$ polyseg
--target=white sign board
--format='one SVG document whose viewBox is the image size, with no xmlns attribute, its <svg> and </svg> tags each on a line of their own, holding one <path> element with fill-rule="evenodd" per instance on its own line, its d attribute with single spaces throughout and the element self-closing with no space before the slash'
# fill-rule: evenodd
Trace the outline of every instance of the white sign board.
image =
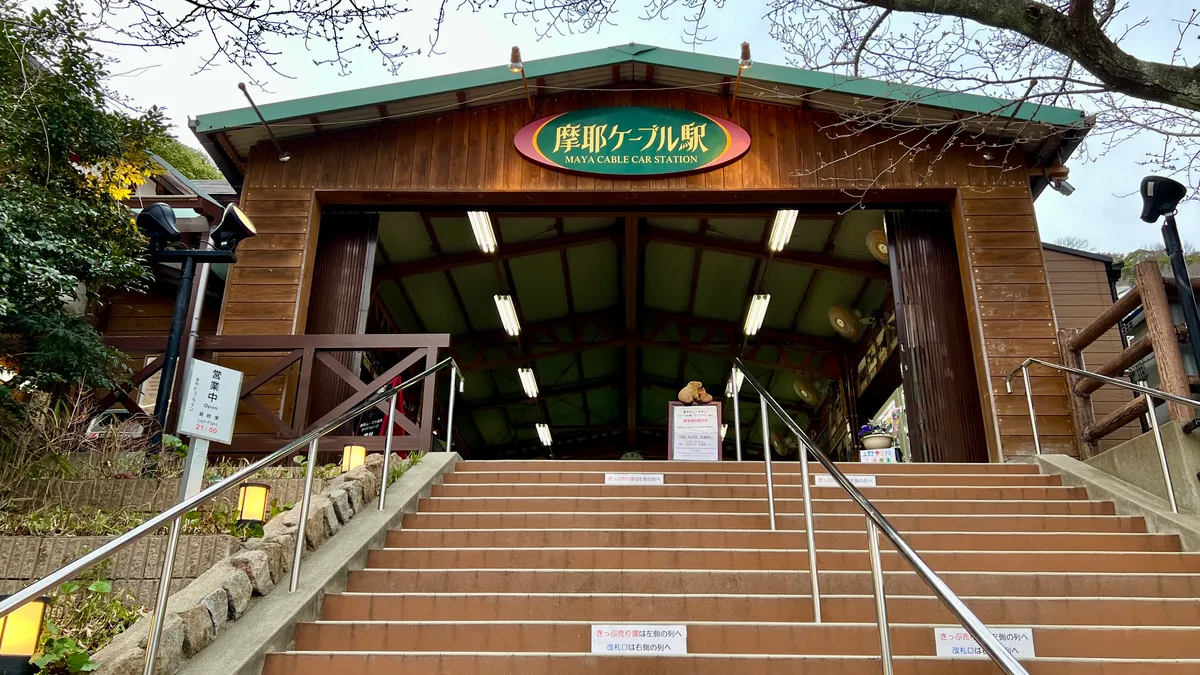
<svg viewBox="0 0 1200 675">
<path fill-rule="evenodd" d="M 193 360 L 189 380 L 185 383 L 183 404 L 179 419 L 178 433 L 182 435 L 228 444 L 232 441 L 243 376 L 241 372 L 199 360 Z"/>
<path fill-rule="evenodd" d="M 846 476 L 853 486 L 860 488 L 872 488 L 877 487 L 877 477 L 873 475 L 865 475 L 851 474 Z M 816 474 L 814 477 L 814 483 L 815 487 L 835 487 L 839 485 L 830 474 Z"/>
<path fill-rule="evenodd" d="M 605 473 L 605 485 L 665 485 L 665 481 L 664 474 L 634 473 Z"/>
<path fill-rule="evenodd" d="M 591 650 L 593 654 L 618 655 L 651 655 L 666 656 L 687 654 L 687 625 L 646 625 L 619 624 L 615 625 L 591 625 Z"/>
<path fill-rule="evenodd" d="M 859 451 L 859 462 L 864 463 L 897 463 L 897 455 L 896 448 L 875 449 L 864 449 Z"/>
<path fill-rule="evenodd" d="M 720 410 L 719 405 L 698 405 L 694 406 L 676 405 L 671 407 L 671 454 L 670 459 L 688 461 L 716 461 L 721 459 Z"/>
<path fill-rule="evenodd" d="M 934 627 L 937 658 L 953 659 L 977 659 L 981 660 L 990 658 L 984 650 L 964 628 L 957 626 L 953 627 Z M 1023 628 L 1006 628 L 997 627 L 988 629 L 1016 659 L 1031 659 L 1036 657 L 1032 629 L 1027 627 Z"/>
</svg>

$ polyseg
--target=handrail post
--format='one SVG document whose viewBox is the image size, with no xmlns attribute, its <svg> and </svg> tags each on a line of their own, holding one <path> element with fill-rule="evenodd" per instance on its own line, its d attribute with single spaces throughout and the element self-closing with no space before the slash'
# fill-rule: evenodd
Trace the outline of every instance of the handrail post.
<svg viewBox="0 0 1200 675">
<path fill-rule="evenodd" d="M 1028 368 L 1028 364 L 1022 364 L 1021 369 L 1024 382 L 1025 392 L 1030 417 L 1031 427 L 1036 455 L 1042 454 L 1035 413 Z"/>
<path fill-rule="evenodd" d="M 732 395 L 735 423 L 735 436 L 736 458 L 738 462 L 743 461 L 742 446 L 742 442 L 740 430 L 740 409 L 738 393 L 738 368 L 735 366 L 732 371 L 731 379 L 732 391 Z"/>
<path fill-rule="evenodd" d="M 822 623 L 822 619 L 815 537 L 813 508 L 811 496 L 810 475 L 808 464 L 808 448 L 802 439 L 797 438 L 800 454 L 800 468 L 802 484 L 802 492 L 805 512 L 804 514 L 809 567 L 809 571 L 815 623 Z"/>
<path fill-rule="evenodd" d="M 876 608 L 882 671 L 883 675 L 893 675 L 892 652 L 890 642 L 890 630 L 886 605 L 886 593 L 883 574 L 877 527 L 871 519 L 867 517 L 867 536 Z"/>
<path fill-rule="evenodd" d="M 157 652 L 161 637 L 163 623 L 170 592 L 174 561 L 176 556 L 181 527 L 181 519 L 177 516 L 171 523 L 166 550 L 163 559 L 154 612 L 152 616 L 146 645 L 143 675 L 153 675 Z"/>
<path fill-rule="evenodd" d="M 765 396 L 760 394 L 761 413 L 760 413 L 764 451 L 766 482 L 770 527 L 771 531 L 776 531 L 776 514 L 773 490 L 773 479 L 767 402 Z"/>
<path fill-rule="evenodd" d="M 395 415 L 398 393 L 392 396 L 390 400 L 389 412 L 385 423 L 387 427 L 384 454 L 381 469 L 381 475 L 380 490 L 378 502 L 378 510 L 383 511 L 385 507 L 386 495 L 388 484 L 390 457 L 392 453 L 392 448 L 394 433 Z"/>
<path fill-rule="evenodd" d="M 1173 513 L 1178 514 L 1179 512 L 1173 481 L 1170 474 L 1168 461 L 1166 456 L 1153 400 L 1151 396 L 1147 394 L 1145 396 L 1150 423 L 1157 449 L 1169 504 Z"/>
<path fill-rule="evenodd" d="M 445 451 L 450 453 L 453 439 L 453 425 L 455 409 L 456 395 L 458 391 L 460 378 L 458 376 L 458 371 L 456 367 L 450 368 L 450 384 L 449 401 L 446 430 L 447 436 L 445 446 Z"/>
<path fill-rule="evenodd" d="M 306 465 L 305 487 L 301 503 L 300 518 L 296 535 L 297 538 L 293 563 L 291 573 L 289 592 L 295 592 L 298 588 L 301 560 L 305 547 L 306 534 L 311 498 L 313 480 L 317 458 L 317 452 L 319 437 L 311 439 Z M 381 494 L 386 487 L 383 483 L 386 479 L 385 475 L 380 488 Z"/>
</svg>

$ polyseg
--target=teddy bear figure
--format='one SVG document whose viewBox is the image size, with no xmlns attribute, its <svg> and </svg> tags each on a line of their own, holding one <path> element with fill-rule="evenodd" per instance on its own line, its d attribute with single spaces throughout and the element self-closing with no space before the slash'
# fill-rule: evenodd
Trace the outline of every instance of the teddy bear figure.
<svg viewBox="0 0 1200 675">
<path fill-rule="evenodd" d="M 690 381 L 679 393 L 678 400 L 686 405 L 711 403 L 714 398 L 706 392 L 702 383 L 698 381 Z"/>
</svg>

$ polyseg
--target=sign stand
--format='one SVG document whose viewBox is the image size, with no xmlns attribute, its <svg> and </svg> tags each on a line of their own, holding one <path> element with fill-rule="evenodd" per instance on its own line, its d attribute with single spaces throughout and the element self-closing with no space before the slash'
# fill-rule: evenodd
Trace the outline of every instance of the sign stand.
<svg viewBox="0 0 1200 675">
<path fill-rule="evenodd" d="M 228 445 L 232 440 L 238 403 L 240 399 L 243 373 L 201 360 L 193 360 L 184 389 L 183 405 L 179 416 L 178 435 L 190 437 L 190 442 L 180 486 L 180 501 L 200 492 L 207 463 L 207 457 L 210 440 Z"/>
</svg>

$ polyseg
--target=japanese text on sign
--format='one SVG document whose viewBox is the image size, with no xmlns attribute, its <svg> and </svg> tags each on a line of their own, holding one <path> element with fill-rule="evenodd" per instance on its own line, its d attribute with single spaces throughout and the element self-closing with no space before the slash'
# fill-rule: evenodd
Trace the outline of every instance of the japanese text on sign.
<svg viewBox="0 0 1200 675">
<path fill-rule="evenodd" d="M 859 461 L 862 463 L 897 463 L 896 453 L 896 449 L 894 448 L 874 449 L 864 449 L 859 451 Z"/>
<path fill-rule="evenodd" d="M 675 405 L 670 408 L 671 416 L 671 453 L 670 458 L 674 460 L 711 461 L 719 460 L 721 454 L 720 421 L 720 409 L 717 404 L 691 406 Z"/>
<path fill-rule="evenodd" d="M 623 654 L 644 655 L 687 655 L 687 625 L 592 625 L 591 630 L 592 654 L 619 655 Z"/>
<path fill-rule="evenodd" d="M 987 653 L 963 627 L 935 627 L 934 631 L 937 657 L 955 659 L 989 659 Z M 999 642 L 1017 659 L 1036 658 L 1032 628 L 1000 628 L 989 629 Z"/>
<path fill-rule="evenodd" d="M 605 473 L 605 485 L 665 485 L 664 474 L 611 473 Z"/>
<path fill-rule="evenodd" d="M 686 152 L 709 151 L 704 141 L 709 123 L 684 123 L 676 125 L 663 125 L 655 124 L 645 127 L 622 129 L 620 124 L 565 124 L 555 129 L 555 143 L 553 151 L 568 154 L 567 163 L 601 162 L 696 163 L 700 160 L 696 156 L 640 155 L 617 154 L 629 142 L 630 148 L 642 153 L 653 150 L 657 152 L 678 150 Z M 602 159 L 590 159 L 585 156 L 603 154 L 609 156 Z"/>
<path fill-rule="evenodd" d="M 852 474 L 847 476 L 851 484 L 858 488 L 862 488 L 866 487 L 870 488 L 877 487 L 877 477 L 873 475 L 864 475 Z M 834 487 L 839 485 L 830 474 L 816 474 L 814 477 L 814 485 L 817 487 Z"/>
<path fill-rule="evenodd" d="M 236 420 L 236 412 L 241 393 L 242 376 L 241 372 L 199 360 L 194 360 L 186 383 L 183 406 L 179 419 L 178 434 L 227 444 L 231 442 Z"/>
</svg>

